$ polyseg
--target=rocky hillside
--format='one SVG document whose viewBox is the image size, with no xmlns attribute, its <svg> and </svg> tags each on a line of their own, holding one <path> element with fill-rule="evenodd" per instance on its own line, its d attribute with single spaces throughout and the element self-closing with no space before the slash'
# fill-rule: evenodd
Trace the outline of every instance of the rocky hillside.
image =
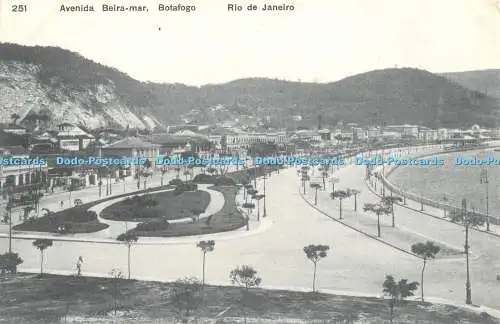
<svg viewBox="0 0 500 324">
<path fill-rule="evenodd" d="M 49 114 L 51 119 L 55 124 L 64 121 L 77 124 L 81 124 L 89 128 L 95 128 L 107 125 L 127 126 L 140 128 L 153 127 L 159 123 L 151 110 L 151 104 L 146 100 L 148 87 L 118 71 L 93 62 L 82 57 L 78 54 L 52 47 L 27 47 L 10 44 L 0 44 L 0 121 L 4 122 L 10 120 L 11 113 L 17 113 L 22 119 L 31 114 Z"/>
<path fill-rule="evenodd" d="M 8 121 L 12 113 L 18 113 L 23 118 L 32 114 L 48 114 L 53 122 L 81 123 L 88 128 L 110 125 L 151 128 L 156 125 L 176 123 L 185 118 L 197 123 L 245 120 L 257 121 L 265 119 L 280 127 L 290 126 L 293 115 L 302 115 L 301 126 L 315 126 L 320 115 L 324 125 L 334 125 L 341 121 L 363 124 L 395 124 L 408 123 L 425 125 L 433 127 L 467 127 L 477 123 L 486 126 L 496 126 L 499 107 L 497 99 L 484 94 L 478 89 L 468 90 L 464 85 L 451 80 L 449 76 L 442 76 L 415 69 L 389 69 L 368 72 L 327 84 L 302 83 L 260 78 L 243 79 L 219 85 L 208 85 L 200 88 L 177 84 L 161 84 L 140 82 L 119 71 L 88 60 L 75 53 L 53 47 L 28 47 L 11 44 L 0 44 L 0 121 Z"/>
</svg>

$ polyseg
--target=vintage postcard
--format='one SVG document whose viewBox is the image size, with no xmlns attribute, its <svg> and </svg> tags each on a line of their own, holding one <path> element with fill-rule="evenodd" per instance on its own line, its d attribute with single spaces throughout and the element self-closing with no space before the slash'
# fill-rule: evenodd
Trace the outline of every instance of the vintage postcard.
<svg viewBox="0 0 500 324">
<path fill-rule="evenodd" d="M 454 323 L 500 323 L 500 39 L 500 0 L 0 0 L 0 322 L 9 324 L 72 323 Z"/>
</svg>

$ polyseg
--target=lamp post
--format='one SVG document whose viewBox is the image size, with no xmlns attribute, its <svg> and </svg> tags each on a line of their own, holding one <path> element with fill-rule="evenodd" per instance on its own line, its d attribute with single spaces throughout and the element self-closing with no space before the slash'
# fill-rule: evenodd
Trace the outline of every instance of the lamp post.
<svg viewBox="0 0 500 324">
<path fill-rule="evenodd" d="M 106 177 L 106 196 L 109 196 L 109 173 Z"/>
<path fill-rule="evenodd" d="M 465 244 L 464 244 L 466 259 L 466 304 L 470 305 L 471 303 L 472 305 L 471 294 L 470 272 L 469 267 L 469 227 L 470 224 L 469 219 L 470 215 L 468 215 L 467 208 L 467 203 L 465 197 L 462 201 L 462 210 L 464 219 L 465 235 Z"/>
<path fill-rule="evenodd" d="M 487 225 L 486 231 L 490 231 L 489 214 L 489 186 L 488 173 L 486 169 L 482 169 L 480 175 L 480 184 L 484 184 L 485 186 L 485 193 L 486 213 L 486 227 Z"/>
<path fill-rule="evenodd" d="M 264 198 L 263 205 L 263 217 L 267 217 L 266 200 L 266 178 L 267 176 L 265 171 L 264 169 L 263 184 L 263 200 Z"/>
<path fill-rule="evenodd" d="M 110 180 L 109 190 L 109 194 L 112 195 L 112 183 L 110 170 L 108 168 L 108 176 Z"/>
</svg>

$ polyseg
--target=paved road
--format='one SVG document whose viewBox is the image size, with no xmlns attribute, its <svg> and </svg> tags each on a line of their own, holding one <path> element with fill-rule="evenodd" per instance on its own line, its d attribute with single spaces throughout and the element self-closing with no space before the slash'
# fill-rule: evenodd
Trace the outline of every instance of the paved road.
<svg viewBox="0 0 500 324">
<path fill-rule="evenodd" d="M 296 169 L 291 168 L 273 175 L 267 182 L 268 212 L 273 226 L 257 234 L 216 241 L 216 250 L 207 256 L 207 282 L 215 284 L 229 284 L 228 274 L 236 265 L 249 264 L 256 268 L 263 279 L 263 286 L 304 289 L 311 288 L 313 264 L 304 257 L 303 247 L 309 244 L 326 244 L 331 247 L 327 258 L 320 261 L 318 269 L 318 288 L 326 289 L 380 294 L 382 281 L 387 274 L 418 281 L 420 277 L 421 260 L 398 251 L 332 221 L 306 204 L 299 195 Z M 172 280 L 191 275 L 200 277 L 202 256 L 193 242 L 164 245 L 140 245 L 133 247 L 132 260 L 132 277 L 139 279 Z M 99 243 L 55 242 L 54 246 L 46 251 L 46 268 L 52 272 L 72 272 L 75 268 L 75 262 L 80 255 L 84 257 L 83 273 L 88 274 L 105 275 L 115 268 L 126 270 L 127 251 L 125 246 Z M 462 304 L 464 298 L 464 264 L 461 260 L 443 261 L 429 264 L 426 274 L 426 291 L 428 296 L 450 299 Z M 497 259 L 490 253 L 487 258 L 475 260 L 472 266 L 472 281 L 473 301 L 497 308 L 500 300 L 500 287 L 494 268 Z M 25 261 L 20 270 L 39 271 L 39 252 L 32 247 L 31 241 L 16 240 L 13 247 Z M 415 229 L 420 230 L 428 223 L 429 235 L 440 235 L 442 240 L 449 240 L 451 244 L 460 244 L 460 228 L 452 228 L 425 218 Z M 338 171 L 342 186 L 363 188 L 364 168 L 347 167 Z M 473 253 L 481 256 L 489 250 L 485 247 L 491 244 L 491 251 L 499 250 L 496 241 L 474 233 L 472 239 Z M 399 224 L 415 220 L 415 215 L 403 215 L 405 211 L 397 210 Z M 367 190 L 363 190 L 360 201 L 374 201 L 375 199 Z M 0 239 L 0 248 L 6 249 L 7 240 Z"/>
<path fill-rule="evenodd" d="M 296 170 L 290 169 L 274 175 L 267 181 L 268 209 L 269 216 L 273 223 L 272 227 L 258 234 L 227 240 L 216 241 L 216 249 L 207 258 L 207 281 L 216 284 L 229 284 L 228 272 L 239 264 L 252 264 L 263 278 L 265 286 L 281 287 L 310 288 L 312 279 L 312 263 L 305 258 L 303 247 L 309 244 L 327 244 L 331 246 L 329 256 L 320 263 L 318 271 L 318 287 L 348 291 L 359 291 L 378 294 L 385 275 L 390 273 L 400 276 L 417 277 L 420 263 L 415 258 L 402 254 L 349 230 L 327 219 L 321 214 L 312 210 L 300 197 L 297 190 Z M 200 276 L 202 255 L 194 242 L 171 245 L 153 246 L 134 246 L 132 256 L 132 277 L 140 279 L 173 280 L 189 275 Z M 126 247 L 120 245 L 67 242 L 55 242 L 54 246 L 46 251 L 46 266 L 49 271 L 74 271 L 78 256 L 82 256 L 85 261 L 83 271 L 88 274 L 107 274 L 114 268 L 126 269 L 127 254 Z M 32 247 L 31 241 L 17 239 L 14 243 L 14 250 L 19 252 L 25 261 L 21 269 L 35 271 L 39 269 L 39 252 Z M 6 249 L 7 240 L 1 239 L 0 248 Z"/>
<path fill-rule="evenodd" d="M 484 233 L 473 231 L 470 236 L 471 256 L 471 277 L 473 297 L 473 302 L 500 309 L 500 283 L 496 278 L 500 271 L 500 238 Z M 422 242 L 429 240 L 436 241 L 448 247 L 463 251 L 464 241 L 464 227 L 425 215 L 417 211 L 408 209 L 401 206 L 395 206 L 396 224 L 399 229 L 391 228 L 391 216 L 382 217 L 382 236 L 390 242 L 398 241 L 398 236 L 405 236 L 411 241 L 415 237 L 408 237 L 408 233 L 419 236 Z M 465 258 L 456 256 L 451 259 L 436 260 L 426 269 L 426 281 L 425 290 L 427 294 L 455 300 L 462 303 L 465 299 Z M 358 189 L 363 188 L 358 198 L 358 205 L 360 209 L 357 214 L 352 212 L 352 201 L 344 201 L 344 217 L 347 223 L 353 223 L 361 229 L 366 229 L 369 222 L 372 226 L 368 233 L 376 235 L 376 215 L 362 212 L 363 203 L 377 203 L 381 199 L 368 189 L 364 181 L 365 173 L 364 167 L 347 167 L 340 173 L 340 181 L 336 186 L 336 190 L 349 188 Z M 339 200 L 332 201 L 328 196 L 330 189 L 326 192 L 319 192 L 319 200 L 318 207 L 334 217 L 338 217 Z M 411 277 L 408 273 L 407 278 L 418 280 L 419 277 Z M 404 268 L 403 264 L 397 263 L 398 268 Z M 410 245 L 408 241 L 406 248 Z M 313 200 L 311 195 L 309 199 Z"/>
</svg>

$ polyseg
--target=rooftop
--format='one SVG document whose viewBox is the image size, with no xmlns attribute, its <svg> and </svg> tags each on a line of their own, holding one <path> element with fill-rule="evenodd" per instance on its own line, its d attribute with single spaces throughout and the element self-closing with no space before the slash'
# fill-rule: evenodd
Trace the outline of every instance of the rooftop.
<svg viewBox="0 0 500 324">
<path fill-rule="evenodd" d="M 29 153 L 24 147 L 20 146 L 3 146 L 5 147 L 0 147 L 0 154 L 3 156 L 20 156 L 29 155 Z"/>
<path fill-rule="evenodd" d="M 105 146 L 102 148 L 121 149 L 129 149 L 138 148 L 145 149 L 156 148 L 160 146 L 160 145 L 147 142 L 136 137 L 128 137 L 123 139 L 122 139 Z"/>
</svg>

